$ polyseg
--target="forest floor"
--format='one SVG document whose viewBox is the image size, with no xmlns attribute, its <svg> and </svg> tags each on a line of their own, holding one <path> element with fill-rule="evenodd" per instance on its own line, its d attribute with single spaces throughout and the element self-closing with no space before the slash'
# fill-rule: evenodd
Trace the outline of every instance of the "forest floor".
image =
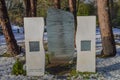
<svg viewBox="0 0 120 80">
<path fill-rule="evenodd" d="M 14 64 L 16 61 L 17 60 L 13 57 L 4 57 L 0 56 L 0 80 L 59 80 L 57 79 L 62 80 L 120 80 L 120 47 L 119 42 L 120 44 L 120 39 L 119 36 L 116 40 L 117 44 L 116 47 L 117 49 L 117 53 L 115 57 L 107 58 L 98 58 L 97 56 L 96 61 L 96 73 L 92 74 L 93 73 L 88 74 L 80 73 L 76 73 L 75 70 L 76 66 L 75 64 L 71 65 L 56 65 L 56 67 L 50 67 L 52 68 L 48 67 L 46 69 L 46 71 L 44 76 L 36 77 L 29 76 L 17 75 L 19 76 L 13 75 L 11 74 L 12 68 Z M 99 32 L 99 28 L 97 31 L 96 29 L 96 54 L 100 54 L 100 53 L 102 49 L 101 41 Z M 5 42 L 4 37 L 3 35 L 0 35 L 0 55 L 3 55 L 6 51 L 7 50 Z M 22 33 L 15 33 L 15 36 L 19 45 L 21 45 L 24 49 L 24 34 Z M 19 55 L 18 56 L 18 57 L 23 59 L 25 58 L 24 51 L 22 51 L 24 52 Z M 114 34 L 116 34 L 120 35 L 120 32 L 119 34 L 120 29 L 115 29 Z M 46 38 L 43 39 L 47 40 Z"/>
</svg>

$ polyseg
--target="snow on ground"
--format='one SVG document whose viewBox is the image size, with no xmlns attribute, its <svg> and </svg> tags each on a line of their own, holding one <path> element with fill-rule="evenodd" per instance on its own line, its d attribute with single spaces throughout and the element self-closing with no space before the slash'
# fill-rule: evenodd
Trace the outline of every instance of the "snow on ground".
<svg viewBox="0 0 120 80">
<path fill-rule="evenodd" d="M 16 26 L 12 25 L 12 30 L 14 34 L 15 38 L 17 41 L 18 42 L 23 42 L 24 40 L 24 36 L 23 31 L 24 33 L 23 27 Z M 0 46 L 3 45 L 7 44 L 5 42 L 5 40 L 4 35 L 0 35 Z M 19 34 L 18 32 L 19 29 Z"/>
<path fill-rule="evenodd" d="M 13 24 L 12 28 L 15 38 L 19 44 L 19 42 L 24 42 L 24 31 L 23 27 L 15 26 Z M 7 44 L 6 43 L 5 40 L 4 35 L 0 35 L 0 46 L 3 45 Z M 44 41 L 47 41 L 47 33 L 44 33 Z M 18 32 L 19 29 L 19 34 Z"/>
<path fill-rule="evenodd" d="M 23 27 L 13 26 L 12 25 L 12 29 L 15 36 L 15 38 L 17 41 L 18 42 L 23 42 L 24 40 L 24 32 L 23 34 L 24 30 Z M 97 44 L 101 43 L 101 39 L 100 30 L 98 27 L 96 30 L 96 44 Z M 119 35 L 118 38 L 117 40 L 116 38 L 116 42 L 120 41 L 120 29 L 116 28 L 113 28 L 114 35 Z M 6 44 L 5 43 L 5 39 L 3 35 L 0 35 L 0 45 Z M 44 36 L 44 41 L 47 42 L 47 33 L 45 31 Z M 17 32 L 18 30 L 19 28 L 19 33 Z"/>
<path fill-rule="evenodd" d="M 103 59 L 104 58 L 96 58 L 96 65 L 97 71 L 101 76 L 100 78 L 100 76 L 95 78 L 94 80 L 120 80 L 120 46 L 117 45 L 116 48 L 117 46 L 117 55 L 115 57 Z M 11 70 L 11 68 L 13 64 L 16 61 L 12 58 L 5 58 L 0 57 L 0 80 L 10 80 L 8 79 L 15 80 L 24 80 L 22 79 L 26 80 L 31 79 L 31 77 L 19 75 L 19 76 L 12 75 L 10 74 Z M 24 33 L 23 28 L 21 28 L 16 26 L 15 25 L 12 29 L 14 33 L 16 39 L 18 43 L 20 42 L 24 42 Z M 100 53 L 101 49 L 102 50 L 100 31 L 98 27 L 96 30 L 96 53 Z M 0 35 L 0 55 L 4 53 L 5 51 L 6 53 L 6 48 L 4 36 L 2 35 Z M 120 43 L 120 29 L 115 28 L 113 29 L 114 35 L 118 35 L 117 36 L 115 39 L 117 40 L 115 41 Z M 44 75 L 42 79 L 51 80 L 52 80 L 53 75 Z M 44 41 L 47 42 L 47 33 L 44 33 Z M 77 80 L 81 79 L 79 80 L 81 80 L 83 79 L 77 78 Z M 19 30 L 20 33 L 18 33 L 18 28 Z M 39 80 L 41 80 L 41 79 L 40 77 Z M 76 80 L 75 78 L 74 80 Z M 47 79 L 46 78 L 47 76 Z M 100 79 L 97 79 L 98 78 Z"/>
<path fill-rule="evenodd" d="M 117 53 L 115 57 L 109 58 L 97 58 L 96 60 L 97 66 L 96 64 L 97 70 L 98 73 L 99 71 L 102 75 L 103 73 L 103 75 L 105 79 L 102 80 L 120 80 L 120 46 L 116 45 L 117 51 Z M 100 53 L 100 50 L 99 51 Z"/>
<path fill-rule="evenodd" d="M 117 55 L 115 57 L 109 58 L 103 59 L 105 58 L 97 58 L 96 61 L 97 65 L 96 66 L 97 68 L 97 72 L 99 72 L 104 76 L 103 80 L 120 80 L 120 44 L 119 46 L 117 45 L 116 44 L 117 51 Z M 102 50 L 101 40 L 100 36 L 101 38 L 100 33 L 100 32 L 98 28 L 96 30 L 96 52 L 99 53 L 100 53 L 101 49 Z M 115 42 L 116 42 L 120 43 L 120 29 L 114 28 L 113 27 L 113 31 L 115 38 Z"/>
</svg>

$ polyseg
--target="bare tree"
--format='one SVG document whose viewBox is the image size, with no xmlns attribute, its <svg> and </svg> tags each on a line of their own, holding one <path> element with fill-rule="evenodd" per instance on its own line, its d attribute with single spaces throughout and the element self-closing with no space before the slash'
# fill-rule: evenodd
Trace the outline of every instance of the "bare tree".
<svg viewBox="0 0 120 80">
<path fill-rule="evenodd" d="M 0 0 L 0 23 L 2 27 L 4 36 L 5 36 L 6 43 L 8 48 L 8 53 L 12 55 L 16 55 L 20 53 L 19 48 L 19 46 L 18 46 L 12 31 L 11 26 L 9 19 L 7 10 L 5 2 L 5 0 Z"/>
<path fill-rule="evenodd" d="M 31 11 L 30 0 L 24 0 L 25 10 L 25 15 L 26 17 L 30 17 L 31 16 L 30 9 Z"/>
<path fill-rule="evenodd" d="M 77 19 L 76 6 L 76 0 L 69 0 L 69 8 L 71 13 L 73 13 L 75 21 L 75 24 L 77 24 Z"/>
<path fill-rule="evenodd" d="M 115 42 L 112 29 L 110 18 L 109 2 L 109 1 L 110 0 L 97 0 L 98 15 L 100 28 L 102 41 L 103 50 L 102 53 L 104 56 L 115 56 L 116 55 L 116 51 Z"/>
<path fill-rule="evenodd" d="M 75 43 L 76 40 L 75 39 L 77 26 L 77 15 L 76 4 L 76 0 L 68 0 L 69 5 L 69 9 L 72 14 L 73 12 L 74 17 L 75 29 L 74 44 L 76 48 L 76 43 L 75 45 L 76 41 Z"/>
<path fill-rule="evenodd" d="M 35 17 L 36 15 L 37 2 L 37 0 L 30 0 L 31 10 L 31 17 Z"/>
<path fill-rule="evenodd" d="M 112 27 L 114 26 L 113 22 L 112 21 L 115 17 L 115 9 L 114 11 L 115 7 L 114 9 L 114 4 L 113 0 L 109 0 L 109 6 L 110 12 L 110 16 Z"/>
<path fill-rule="evenodd" d="M 61 8 L 60 1 L 61 0 L 54 0 L 54 7 L 58 9 L 60 9 Z"/>
<path fill-rule="evenodd" d="M 29 17 L 35 17 L 36 15 L 37 2 L 37 0 L 24 0 L 25 9 L 26 13 L 25 11 L 26 15 L 24 16 Z"/>
</svg>

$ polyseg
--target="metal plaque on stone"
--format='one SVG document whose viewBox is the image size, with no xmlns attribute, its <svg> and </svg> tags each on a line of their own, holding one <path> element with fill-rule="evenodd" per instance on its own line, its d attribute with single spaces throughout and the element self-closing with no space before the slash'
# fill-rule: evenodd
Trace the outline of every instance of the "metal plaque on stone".
<svg viewBox="0 0 120 80">
<path fill-rule="evenodd" d="M 70 13 L 62 10 L 51 8 L 49 10 L 48 8 L 47 17 L 47 24 L 48 40 L 48 50 L 51 56 L 51 60 L 55 61 L 59 60 L 57 61 L 68 61 L 72 59 L 73 58 L 74 50 L 74 29 L 75 31 L 74 26 L 74 16 Z"/>
<path fill-rule="evenodd" d="M 89 40 L 82 40 L 81 43 L 81 51 L 90 51 L 91 49 L 91 41 Z"/>
<path fill-rule="evenodd" d="M 29 48 L 30 52 L 33 52 L 40 51 L 39 42 L 40 41 L 31 41 L 29 42 L 29 46 L 30 50 Z"/>
</svg>

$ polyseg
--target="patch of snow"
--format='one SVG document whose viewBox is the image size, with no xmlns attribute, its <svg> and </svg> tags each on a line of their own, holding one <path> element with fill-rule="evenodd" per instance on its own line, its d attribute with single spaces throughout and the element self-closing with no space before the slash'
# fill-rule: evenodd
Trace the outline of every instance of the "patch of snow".
<svg viewBox="0 0 120 80">
<path fill-rule="evenodd" d="M 94 80 L 94 78 L 99 80 L 119 80 L 120 78 L 120 63 L 119 65 L 120 61 L 120 46 L 117 45 L 116 47 L 117 49 L 117 55 L 115 57 L 111 58 L 104 59 L 100 58 L 98 58 L 96 59 L 97 63 L 96 68 L 97 66 L 97 73 L 99 73 L 98 75 L 94 74 L 97 75 L 89 80 Z M 13 58 L 0 58 L 0 80 L 31 80 L 33 79 L 38 80 L 36 79 L 41 80 L 45 80 L 43 79 L 50 80 L 54 80 L 54 75 L 50 75 L 48 74 L 47 76 L 47 74 L 42 77 L 36 78 L 28 76 L 24 76 L 20 75 L 16 76 L 15 75 L 11 75 L 12 67 L 15 62 L 15 59 Z M 96 53 L 99 54 L 102 49 L 101 40 L 100 31 L 98 27 L 96 30 Z M 21 33 L 17 33 L 18 26 L 17 28 L 16 26 L 11 30 L 15 30 L 13 31 L 15 36 L 15 37 L 18 43 L 19 42 L 24 42 L 24 33 L 20 32 Z M 3 35 L 0 35 L 0 53 L 4 53 L 6 50 L 6 46 L 4 45 L 5 43 L 5 39 Z M 113 29 L 114 34 L 116 34 L 120 35 L 120 29 L 114 28 L 116 29 Z M 78 79 L 74 79 L 74 75 L 71 79 L 73 80 L 73 79 L 75 80 L 80 80 L 80 79 L 82 80 L 82 76 L 79 75 L 77 78 Z M 44 41 L 47 41 L 47 32 L 45 32 L 44 35 Z M 118 39 L 115 41 L 120 43 L 120 40 Z M 19 28 L 22 32 L 23 30 Z"/>
<path fill-rule="evenodd" d="M 17 26 L 13 25 L 11 26 L 12 28 L 13 33 L 18 33 L 19 30 L 19 33 L 23 33 L 24 32 L 24 28 L 22 27 Z"/>
<path fill-rule="evenodd" d="M 113 33 L 115 34 L 119 34 L 120 36 L 120 29 L 116 28 L 113 28 Z"/>
</svg>

